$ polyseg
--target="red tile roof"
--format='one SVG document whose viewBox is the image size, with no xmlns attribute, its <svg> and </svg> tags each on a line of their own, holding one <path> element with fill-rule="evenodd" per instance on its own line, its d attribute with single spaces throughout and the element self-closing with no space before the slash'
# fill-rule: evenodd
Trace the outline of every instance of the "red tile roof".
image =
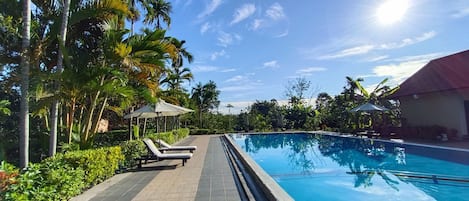
<svg viewBox="0 0 469 201">
<path fill-rule="evenodd" d="M 415 94 L 419 94 L 463 89 L 469 88 L 469 49 L 455 54 L 436 59 L 431 61 L 402 83 L 399 87 L 401 87 L 389 98 L 396 98 L 404 96 L 410 96 Z"/>
</svg>

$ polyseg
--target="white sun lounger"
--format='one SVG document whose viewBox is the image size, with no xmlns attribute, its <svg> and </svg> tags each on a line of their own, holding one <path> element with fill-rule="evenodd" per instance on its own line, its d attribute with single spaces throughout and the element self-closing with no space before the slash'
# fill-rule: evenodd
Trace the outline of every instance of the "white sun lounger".
<svg viewBox="0 0 469 201">
<path fill-rule="evenodd" d="M 161 153 L 155 145 L 151 139 L 145 138 L 143 140 L 147 147 L 149 152 L 154 155 L 147 159 L 166 160 L 178 160 L 178 159 L 182 160 L 183 164 L 184 167 L 186 161 L 192 157 L 192 153 Z M 141 166 L 141 163 L 138 165 Z"/>
<path fill-rule="evenodd" d="M 197 149 L 197 146 L 174 146 L 170 145 L 164 141 L 162 140 L 157 140 L 157 141 L 160 145 L 161 146 L 159 150 L 164 152 L 165 151 L 185 151 L 187 150 L 193 153 L 193 151 Z"/>
</svg>

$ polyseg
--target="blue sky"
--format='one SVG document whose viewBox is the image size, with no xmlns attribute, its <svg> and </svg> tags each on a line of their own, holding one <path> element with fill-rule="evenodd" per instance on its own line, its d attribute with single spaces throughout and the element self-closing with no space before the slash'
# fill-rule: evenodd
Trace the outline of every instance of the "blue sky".
<svg viewBox="0 0 469 201">
<path fill-rule="evenodd" d="M 191 87 L 200 82 L 205 83 L 213 79 L 221 91 L 220 98 L 221 102 L 220 111 L 226 111 L 226 104 L 230 103 L 238 107 L 231 111 L 237 112 L 256 100 L 285 99 L 285 85 L 297 77 L 303 77 L 312 82 L 312 91 L 309 96 L 314 97 L 320 92 L 326 92 L 333 96 L 340 93 L 345 85 L 345 76 L 365 78 L 364 85 L 370 88 L 386 78 L 390 79 L 389 85 L 395 86 L 403 81 L 432 59 L 469 49 L 469 0 L 396 0 L 408 2 L 407 8 L 401 19 L 394 23 L 384 24 L 377 17 L 377 9 L 386 1 L 376 0 L 337 0 L 323 1 L 301 0 L 290 1 L 282 0 L 273 1 L 267 0 L 173 0 L 172 25 L 167 34 L 187 41 L 186 47 L 194 56 L 194 62 L 188 65 L 194 74 L 196 80 L 190 83 Z"/>
</svg>

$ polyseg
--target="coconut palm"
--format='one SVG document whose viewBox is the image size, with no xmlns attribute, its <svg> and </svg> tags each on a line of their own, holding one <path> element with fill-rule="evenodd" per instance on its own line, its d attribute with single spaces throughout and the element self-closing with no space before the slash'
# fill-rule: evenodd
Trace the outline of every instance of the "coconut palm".
<svg viewBox="0 0 469 201">
<path fill-rule="evenodd" d="M 23 0 L 23 16 L 22 14 L 23 21 L 22 45 L 21 58 L 21 89 L 20 122 L 20 161 L 20 167 L 23 168 L 27 167 L 29 160 L 29 96 L 29 74 L 30 64 L 29 62 L 30 54 L 29 50 L 30 46 L 30 38 L 31 16 L 31 5 L 30 0 Z"/>
<path fill-rule="evenodd" d="M 65 45 L 69 15 L 70 4 L 70 0 L 64 0 L 63 5 L 61 25 L 59 37 L 59 45 L 57 63 L 57 73 L 63 73 L 63 52 Z M 56 99 L 53 104 L 51 110 L 51 126 L 49 142 L 49 156 L 53 156 L 56 152 L 57 142 L 57 129 L 58 117 L 59 99 Z M 61 89 L 56 89 L 59 90 Z"/>
<path fill-rule="evenodd" d="M 203 113 L 206 113 L 210 111 L 210 110 L 218 107 L 220 102 L 218 99 L 220 92 L 221 91 L 217 90 L 216 85 L 214 81 L 210 80 L 207 84 L 203 85 L 199 82 L 192 90 L 192 94 L 191 99 L 197 106 L 197 111 L 199 115 L 199 126 L 202 126 L 202 117 Z"/>
<path fill-rule="evenodd" d="M 172 6 L 171 3 L 164 0 L 152 0 L 148 3 L 149 7 L 146 8 L 147 12 L 147 15 L 145 16 L 144 23 L 153 24 L 156 20 L 156 29 L 162 29 L 161 22 L 167 23 L 166 24 L 168 29 L 170 27 L 171 21 L 170 14 L 172 10 Z"/>
</svg>

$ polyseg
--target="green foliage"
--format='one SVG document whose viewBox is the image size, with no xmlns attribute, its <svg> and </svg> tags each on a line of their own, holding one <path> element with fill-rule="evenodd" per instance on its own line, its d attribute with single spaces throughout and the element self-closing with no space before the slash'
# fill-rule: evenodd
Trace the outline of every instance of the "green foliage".
<svg viewBox="0 0 469 201">
<path fill-rule="evenodd" d="M 202 135 L 219 134 L 224 134 L 225 132 L 225 130 L 223 129 L 191 129 L 190 131 L 190 135 Z"/>
<path fill-rule="evenodd" d="M 72 152 L 65 153 L 63 156 L 63 160 L 70 164 L 74 167 L 79 167 L 83 169 L 86 174 L 84 179 L 87 184 L 91 184 L 93 185 L 103 181 L 108 178 L 112 176 L 118 168 L 119 162 L 123 161 L 124 157 L 121 152 L 121 147 L 115 146 L 116 147 L 100 148 L 91 150 L 87 150 Z"/>
<path fill-rule="evenodd" d="M 182 128 L 176 130 L 165 132 L 159 133 L 155 133 L 149 134 L 146 136 L 154 141 L 155 141 L 159 139 L 163 140 L 168 143 L 171 144 L 172 144 L 188 136 L 190 131 L 188 128 Z"/>
<path fill-rule="evenodd" d="M 80 168 L 74 168 L 67 164 L 62 160 L 51 159 L 37 164 L 30 164 L 28 168 L 19 175 L 15 184 L 10 185 L 5 193 L 5 200 L 63 200 L 68 199 L 80 193 L 85 186 L 83 179 L 86 173 Z"/>
<path fill-rule="evenodd" d="M 128 130 L 114 130 L 116 131 L 112 131 L 104 133 L 99 133 L 94 136 L 94 145 L 95 147 L 114 146 L 119 145 L 123 142 L 127 141 L 129 139 Z"/>
<path fill-rule="evenodd" d="M 62 154 L 58 154 L 53 157 L 45 159 L 40 163 L 30 164 L 27 169 L 23 170 L 14 183 L 8 186 L 3 195 L 6 200 L 66 200 L 82 192 L 82 190 L 98 183 L 114 175 L 119 163 L 124 159 L 120 147 L 109 147 L 90 150 L 69 152 Z"/>
<path fill-rule="evenodd" d="M 11 103 L 7 100 L 0 100 L 0 114 L 7 115 L 7 116 L 11 115 L 11 111 L 8 107 L 10 104 Z"/>
<path fill-rule="evenodd" d="M 141 156 L 146 154 L 147 150 L 145 145 L 142 140 L 132 140 L 130 141 L 126 141 L 121 143 L 120 145 L 122 153 L 124 156 L 124 160 L 121 165 L 126 168 L 132 168 L 136 165 L 136 161 L 134 159 L 141 157 Z"/>
</svg>

